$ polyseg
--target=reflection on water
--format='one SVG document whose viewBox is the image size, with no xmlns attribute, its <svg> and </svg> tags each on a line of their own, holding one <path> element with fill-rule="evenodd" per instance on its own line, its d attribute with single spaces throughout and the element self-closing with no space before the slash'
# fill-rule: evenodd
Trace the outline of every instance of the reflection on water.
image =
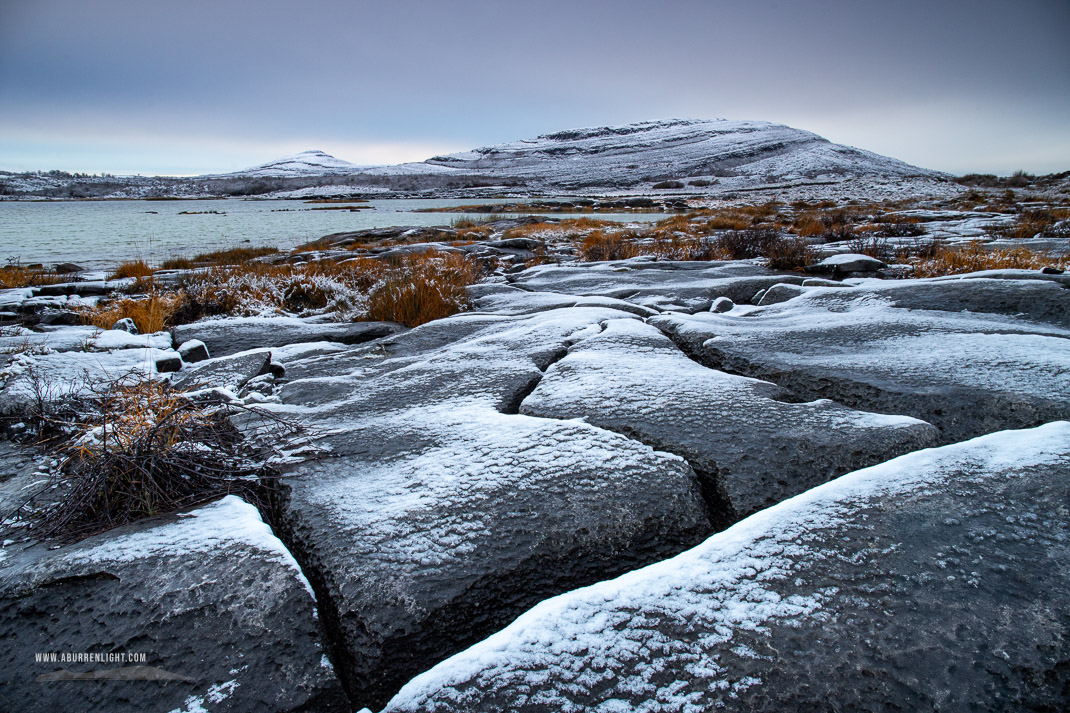
<svg viewBox="0 0 1070 713">
<path fill-rule="evenodd" d="M 275 246 L 284 250 L 331 233 L 397 225 L 425 226 L 444 225 L 463 217 L 486 218 L 480 215 L 411 212 L 417 209 L 500 202 L 488 199 L 414 200 L 373 200 L 355 205 L 367 206 L 359 211 L 325 209 L 333 204 L 314 204 L 301 201 L 230 200 L 21 202 L 0 201 L 0 260 L 19 260 L 22 264 L 72 262 L 94 269 L 139 257 L 155 264 L 170 257 L 183 256 L 245 244 Z M 615 220 L 647 221 L 666 217 L 658 214 L 596 214 L 592 217 Z M 555 213 L 554 218 L 579 217 Z"/>
</svg>

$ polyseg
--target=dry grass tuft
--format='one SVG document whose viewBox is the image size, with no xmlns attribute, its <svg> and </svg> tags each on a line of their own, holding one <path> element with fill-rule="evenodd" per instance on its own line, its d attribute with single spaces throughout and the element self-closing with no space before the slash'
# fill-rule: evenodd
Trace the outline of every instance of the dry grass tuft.
<svg viewBox="0 0 1070 713">
<path fill-rule="evenodd" d="M 480 272 L 478 265 L 464 255 L 447 254 L 440 257 L 413 256 L 390 270 L 385 279 L 372 290 L 368 298 L 366 318 L 375 321 L 392 321 L 413 327 L 458 313 L 467 308 L 468 298 L 465 288 L 478 280 Z"/>
<path fill-rule="evenodd" d="M 914 258 L 913 277 L 932 277 L 998 269 L 1041 269 L 1047 267 L 1065 270 L 1070 267 L 1070 256 L 1055 257 L 1023 247 L 1006 249 L 987 249 L 982 242 L 974 242 L 964 248 L 944 246 L 936 246 L 927 258 Z"/>
<path fill-rule="evenodd" d="M 639 247 L 623 233 L 606 233 L 600 230 L 595 230 L 585 237 L 579 249 L 581 259 L 589 262 L 598 261 L 621 260 L 631 258 L 641 254 Z"/>
<path fill-rule="evenodd" d="M 139 279 L 151 278 L 153 274 L 153 270 L 144 260 L 122 262 L 109 277 L 109 279 L 137 278 Z"/>
<path fill-rule="evenodd" d="M 228 420 L 231 406 L 199 406 L 165 382 L 143 380 L 140 376 L 130 374 L 100 388 L 92 401 L 87 421 L 75 424 L 78 434 L 64 451 L 67 487 L 61 500 L 43 513 L 45 534 L 71 539 L 116 527 L 146 517 L 202 503 L 228 493 L 239 493 L 252 503 L 258 502 L 257 485 L 265 468 Z"/>
<path fill-rule="evenodd" d="M 24 288 L 50 284 L 57 284 L 65 281 L 64 276 L 55 274 L 41 269 L 30 269 L 12 265 L 0 269 L 0 289 Z"/>
<path fill-rule="evenodd" d="M 138 298 L 124 298 L 81 312 L 85 323 L 107 329 L 111 328 L 119 319 L 132 318 L 140 333 L 153 333 L 161 331 L 172 323 L 172 318 L 179 306 L 179 295 L 152 290 L 148 295 Z"/>
</svg>

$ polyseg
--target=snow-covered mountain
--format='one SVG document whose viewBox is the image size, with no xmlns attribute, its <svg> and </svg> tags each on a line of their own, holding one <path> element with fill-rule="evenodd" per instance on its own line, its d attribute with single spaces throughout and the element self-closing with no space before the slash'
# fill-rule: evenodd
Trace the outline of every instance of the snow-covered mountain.
<svg viewBox="0 0 1070 713">
<path fill-rule="evenodd" d="M 811 132 L 761 121 L 673 119 L 616 126 L 568 130 L 523 140 L 430 159 L 427 164 L 450 167 L 467 174 L 516 178 L 559 186 L 613 185 L 625 186 L 670 179 L 732 177 L 791 179 L 873 176 L 897 177 L 916 176 L 936 177 L 942 174 L 870 152 L 835 144 Z"/>
<path fill-rule="evenodd" d="M 367 167 L 356 165 L 337 158 L 320 150 L 309 150 L 290 156 L 282 158 L 226 175 L 235 176 L 264 177 L 290 177 L 358 173 Z"/>
</svg>

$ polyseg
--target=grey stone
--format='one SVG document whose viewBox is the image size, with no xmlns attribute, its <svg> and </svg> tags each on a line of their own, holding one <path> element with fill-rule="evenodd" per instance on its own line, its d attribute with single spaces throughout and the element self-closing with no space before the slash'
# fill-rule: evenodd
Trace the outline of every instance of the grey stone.
<svg viewBox="0 0 1070 713">
<path fill-rule="evenodd" d="M 708 369 L 689 359 L 656 328 L 630 319 L 607 322 L 603 332 L 572 345 L 567 356 L 550 367 L 545 377 L 519 407 L 521 413 L 546 418 L 581 419 L 596 426 L 631 436 L 658 449 L 685 457 L 703 480 L 712 520 L 722 526 L 848 472 L 935 444 L 938 434 L 933 426 L 914 419 L 856 411 L 826 400 L 809 403 L 787 403 L 788 393 L 775 385 Z"/>
<path fill-rule="evenodd" d="M 125 331 L 131 334 L 138 334 L 138 330 L 132 318 L 124 318 L 116 321 L 111 327 L 112 330 L 118 330 Z"/>
<path fill-rule="evenodd" d="M 79 313 L 65 310 L 49 310 L 39 315 L 37 323 L 52 326 L 71 326 L 82 325 L 83 321 L 82 317 Z"/>
<path fill-rule="evenodd" d="M 53 269 L 56 274 L 66 274 L 82 272 L 86 269 L 76 264 L 67 262 L 54 265 Z"/>
<path fill-rule="evenodd" d="M 180 371 L 183 367 L 184 363 L 180 356 L 174 355 L 160 358 L 155 361 L 155 368 L 158 373 L 168 373 Z"/>
<path fill-rule="evenodd" d="M 8 711 L 87 711 L 202 710 L 205 703 L 214 711 L 352 710 L 326 657 L 314 599 L 296 563 L 251 506 L 232 496 L 179 517 L 167 516 L 114 530 L 54 551 L 37 545 L 0 559 L 0 662 L 6 684 L 0 687 L 0 709 Z M 37 663 L 35 653 L 65 652 L 145 654 L 145 661 Z M 75 677 L 90 678 L 73 684 L 42 681 Z"/>
<path fill-rule="evenodd" d="M 803 290 L 800 286 L 788 284 L 778 283 L 765 290 L 761 298 L 758 303 L 759 306 L 765 306 L 779 303 L 787 301 L 802 294 Z"/>
<path fill-rule="evenodd" d="M 180 344 L 192 339 L 200 339 L 214 357 L 221 357 L 256 348 L 269 348 L 316 341 L 332 341 L 350 345 L 366 342 L 402 331 L 404 327 L 393 323 L 373 322 L 345 323 L 326 323 L 287 317 L 273 318 L 236 318 L 208 321 L 175 327 L 172 331 L 175 343 Z"/>
<path fill-rule="evenodd" d="M 1064 711 L 1070 686 L 1070 555 L 1070 424 L 1060 423 L 1025 432 L 996 434 L 964 444 L 913 454 L 849 475 L 754 516 L 677 558 L 539 605 L 487 641 L 415 679 L 386 707 L 385 711 L 502 711 L 595 710 L 612 700 L 617 710 L 832 711 Z"/>
<path fill-rule="evenodd" d="M 215 358 L 201 363 L 184 371 L 173 381 L 175 388 L 182 389 L 213 387 L 223 387 L 236 392 L 251 379 L 270 370 L 270 352 L 260 351 L 254 353 Z"/>
<path fill-rule="evenodd" d="M 722 313 L 730 311 L 736 306 L 733 301 L 727 297 L 717 297 L 712 303 L 709 309 L 710 312 L 717 313 Z"/>
<path fill-rule="evenodd" d="M 812 265 L 805 267 L 808 272 L 840 274 L 863 272 L 875 272 L 888 266 L 881 260 L 865 255 L 848 253 L 830 256 Z"/>
<path fill-rule="evenodd" d="M 712 368 L 770 381 L 788 389 L 799 400 L 829 399 L 862 410 L 909 415 L 939 427 L 943 444 L 1010 428 L 1030 427 L 1070 415 L 1070 330 L 1035 320 L 992 313 L 901 307 L 935 301 L 946 307 L 953 302 L 948 293 L 960 290 L 961 304 L 985 305 L 984 299 L 971 302 L 969 295 L 985 294 L 986 285 L 977 279 L 927 285 L 923 283 L 811 291 L 787 303 L 771 306 L 743 320 L 707 313 L 692 315 L 662 315 L 650 319 L 695 358 Z M 1017 308 L 1013 298 L 1015 288 L 1063 291 L 1058 286 L 1020 282 L 1003 288 L 1010 312 Z M 1058 307 L 1047 310 L 1039 302 L 1024 308 L 1054 316 Z"/>
<path fill-rule="evenodd" d="M 195 363 L 209 359 L 210 355 L 204 342 L 200 340 L 192 339 L 194 340 L 188 340 L 182 343 L 177 350 L 183 361 L 190 364 Z"/>
<path fill-rule="evenodd" d="M 494 631 L 537 601 L 681 551 L 711 531 L 698 479 L 683 460 L 610 432 L 577 422 L 517 415 L 519 403 L 572 342 L 599 331 L 599 323 L 627 314 L 605 308 L 572 308 L 518 317 L 468 314 L 434 322 L 367 347 L 288 361 L 290 380 L 276 391 L 282 408 L 313 435 L 310 443 L 289 455 L 278 488 L 275 523 L 319 591 L 327 624 L 339 646 L 339 671 L 356 706 L 380 706 L 412 675 Z"/>
</svg>

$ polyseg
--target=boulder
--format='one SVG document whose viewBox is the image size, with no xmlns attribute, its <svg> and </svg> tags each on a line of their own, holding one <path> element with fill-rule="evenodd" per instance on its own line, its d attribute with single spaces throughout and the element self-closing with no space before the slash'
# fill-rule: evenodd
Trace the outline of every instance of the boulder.
<svg viewBox="0 0 1070 713">
<path fill-rule="evenodd" d="M 858 272 L 873 272 L 886 268 L 887 264 L 880 260 L 863 254 L 846 253 L 829 256 L 814 264 L 806 267 L 807 272 L 842 274 Z"/>
<path fill-rule="evenodd" d="M 183 360 L 177 355 L 166 356 L 155 360 L 155 370 L 160 373 L 168 373 L 180 371 L 183 367 Z"/>
<path fill-rule="evenodd" d="M 14 712 L 187 710 L 238 711 L 351 710 L 325 652 L 313 593 L 292 557 L 261 520 L 255 508 L 232 496 L 180 516 L 167 516 L 117 529 L 59 549 L 33 546 L 0 559 L 0 663 L 6 683 L 0 687 L 0 709 Z M 40 661 L 37 654 L 91 654 L 96 660 Z M 77 683 L 54 682 L 79 678 Z"/>
<path fill-rule="evenodd" d="M 67 262 L 68 263 L 60 263 L 53 266 L 53 271 L 58 274 L 69 274 L 73 273 L 84 272 L 86 269 L 76 264 Z"/>
<path fill-rule="evenodd" d="M 110 330 L 119 330 L 127 332 L 134 335 L 138 334 L 138 330 L 132 318 L 123 318 L 118 320 L 111 326 Z"/>
<path fill-rule="evenodd" d="M 48 310 L 39 315 L 37 320 L 39 324 L 51 326 L 74 326 L 83 324 L 82 315 L 76 312 L 65 310 Z"/>
<path fill-rule="evenodd" d="M 182 343 L 177 350 L 183 361 L 190 364 L 195 363 L 209 359 L 210 355 L 204 342 L 200 340 L 192 339 Z"/>
<path fill-rule="evenodd" d="M 742 711 L 1064 710 L 1070 686 L 1070 559 L 1067 555 L 1070 527 L 1070 424 L 1062 422 L 1027 431 L 998 433 L 961 444 L 912 454 L 848 475 L 754 515 L 680 556 L 542 603 L 498 633 L 414 679 L 387 705 L 385 711 L 514 711 L 518 713 L 553 710 Z"/>
<path fill-rule="evenodd" d="M 180 344 L 193 339 L 202 341 L 210 353 L 217 358 L 256 348 L 271 348 L 291 344 L 321 341 L 332 341 L 350 345 L 363 343 L 399 332 L 405 328 L 393 323 L 374 322 L 344 323 L 316 322 L 304 319 L 285 317 L 254 317 L 213 320 L 175 327 L 172 332 L 175 343 Z"/>
<path fill-rule="evenodd" d="M 855 411 L 827 400 L 808 403 L 788 403 L 789 393 L 773 384 L 709 369 L 691 360 L 655 327 L 631 319 L 606 322 L 604 331 L 574 344 L 564 358 L 552 365 L 532 393 L 520 404 L 520 413 L 547 418 L 576 419 L 635 438 L 655 448 L 685 457 L 703 480 L 712 522 L 724 525 L 848 472 L 936 443 L 937 429 L 916 419 Z"/>
<path fill-rule="evenodd" d="M 709 309 L 710 312 L 717 313 L 722 313 L 730 311 L 735 307 L 734 301 L 726 297 L 717 297 L 712 303 Z"/>
<path fill-rule="evenodd" d="M 778 283 L 765 290 L 757 306 L 765 306 L 779 303 L 787 301 L 796 297 L 803 293 L 802 287 L 790 284 Z"/>
<path fill-rule="evenodd" d="M 251 353 L 217 358 L 202 362 L 184 371 L 173 381 L 175 388 L 182 389 L 222 387 L 235 393 L 252 378 L 270 371 L 271 355 L 269 351 L 257 351 Z"/>
</svg>

